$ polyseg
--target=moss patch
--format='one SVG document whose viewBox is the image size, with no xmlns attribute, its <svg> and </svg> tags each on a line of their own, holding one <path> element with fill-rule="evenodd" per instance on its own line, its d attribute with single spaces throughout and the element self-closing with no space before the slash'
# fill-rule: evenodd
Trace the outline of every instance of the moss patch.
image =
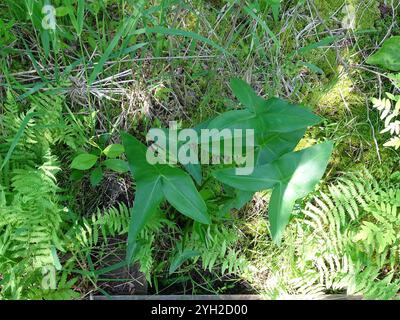
<svg viewBox="0 0 400 320">
<path fill-rule="evenodd" d="M 372 29 L 375 27 L 375 23 L 380 19 L 379 1 L 371 0 L 329 0 L 331 1 L 323 0 L 316 0 L 315 5 L 318 10 L 321 17 L 325 20 L 327 20 L 334 17 L 336 21 L 342 24 L 353 24 L 354 28 L 359 29 Z"/>
</svg>

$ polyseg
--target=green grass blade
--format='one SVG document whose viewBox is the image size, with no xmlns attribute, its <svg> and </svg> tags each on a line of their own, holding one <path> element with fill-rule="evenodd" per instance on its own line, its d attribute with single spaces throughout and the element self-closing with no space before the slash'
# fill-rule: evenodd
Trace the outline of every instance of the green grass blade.
<svg viewBox="0 0 400 320">
<path fill-rule="evenodd" d="M 84 20 L 85 2 L 84 0 L 78 0 L 78 4 L 77 19 L 77 31 L 78 37 L 80 37 L 82 33 L 83 29 Z"/>
<path fill-rule="evenodd" d="M 113 51 L 118 44 L 120 40 L 126 32 L 130 30 L 136 23 L 138 19 L 138 17 L 136 17 L 136 18 L 128 20 L 123 24 L 116 34 L 96 65 L 95 66 L 89 78 L 88 83 L 90 85 L 95 81 L 98 75 L 103 69 L 104 65 L 110 57 Z M 129 40 L 129 37 L 126 39 Z"/>
<path fill-rule="evenodd" d="M 103 69 L 104 65 L 108 59 L 115 47 L 116 47 L 124 32 L 125 26 L 122 26 L 115 36 L 98 62 L 95 66 L 89 78 L 88 83 L 90 85 L 94 82 L 97 76 Z"/>
<path fill-rule="evenodd" d="M 161 26 L 155 26 L 157 27 L 152 27 L 139 29 L 133 32 L 133 34 L 149 34 L 151 33 L 168 35 L 173 36 L 180 36 L 193 39 L 208 44 L 219 51 L 227 55 L 232 55 L 225 51 L 227 50 L 213 41 L 198 34 L 194 32 L 177 29 L 160 27 Z"/>
<path fill-rule="evenodd" d="M 44 87 L 45 87 L 46 83 L 42 82 L 38 82 L 32 87 L 28 89 L 28 91 L 21 95 L 17 97 L 17 101 L 21 101 L 25 99 L 33 94 L 37 92 Z M 25 87 L 24 89 L 26 89 Z"/>
<path fill-rule="evenodd" d="M 244 10 L 250 17 L 257 21 L 266 32 L 271 38 L 277 46 L 279 49 L 280 47 L 280 43 L 277 37 L 276 36 L 268 26 L 265 21 L 261 20 L 253 11 L 251 8 L 247 7 L 245 7 Z"/>
<path fill-rule="evenodd" d="M 0 168 L 0 172 L 2 170 L 10 159 L 13 152 L 23 134 L 25 129 L 29 122 L 34 116 L 38 115 L 38 113 L 33 112 L 29 112 L 25 117 L 15 136 L 3 162 Z"/>
<path fill-rule="evenodd" d="M 325 46 L 327 46 L 331 44 L 339 38 L 338 36 L 328 36 L 319 41 L 306 46 L 294 51 L 290 55 L 289 53 L 288 59 L 292 58 L 295 54 L 298 54 L 303 55 L 308 52 L 315 49 Z"/>
</svg>

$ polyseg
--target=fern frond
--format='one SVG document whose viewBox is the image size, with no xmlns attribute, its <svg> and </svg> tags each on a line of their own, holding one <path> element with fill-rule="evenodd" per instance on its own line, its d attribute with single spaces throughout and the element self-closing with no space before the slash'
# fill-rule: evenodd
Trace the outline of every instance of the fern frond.
<svg viewBox="0 0 400 320">
<path fill-rule="evenodd" d="M 395 96 L 391 94 L 386 93 L 387 98 L 380 99 L 372 98 L 373 107 L 377 109 L 380 113 L 380 118 L 384 123 L 384 129 L 379 133 L 383 134 L 386 133 L 390 133 L 391 137 L 389 141 L 384 144 L 384 146 L 389 147 L 393 147 L 397 150 L 400 146 L 400 120 L 397 119 L 400 113 L 400 96 Z"/>
<path fill-rule="evenodd" d="M 399 259 L 400 236 L 400 190 L 399 186 L 374 179 L 368 171 L 344 175 L 328 187 L 329 192 L 319 192 L 302 210 L 303 215 L 295 219 L 286 232 L 284 244 L 279 250 L 269 257 L 268 267 L 270 271 L 269 278 L 280 280 L 265 285 L 267 292 L 274 296 L 279 292 L 279 296 L 287 294 L 313 295 L 330 290 L 346 290 L 348 294 L 360 294 L 367 298 L 384 299 L 394 298 L 400 287 Z"/>
</svg>

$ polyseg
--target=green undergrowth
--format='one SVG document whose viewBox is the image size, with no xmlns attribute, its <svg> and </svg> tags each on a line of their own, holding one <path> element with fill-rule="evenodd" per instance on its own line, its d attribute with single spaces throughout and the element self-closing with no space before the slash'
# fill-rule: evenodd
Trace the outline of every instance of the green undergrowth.
<svg viewBox="0 0 400 320">
<path fill-rule="evenodd" d="M 296 201 L 295 214 L 281 248 L 272 243 L 267 222 L 269 193 L 256 195 L 250 204 L 240 211 L 233 211 L 231 218 L 212 227 L 192 232 L 171 206 L 162 206 L 140 237 L 142 248 L 138 257 L 139 267 L 152 293 L 227 293 L 241 291 L 268 293 L 270 298 L 284 297 L 288 294 L 320 294 L 328 292 L 349 292 L 387 298 L 398 289 L 398 270 L 387 260 L 379 258 L 397 239 L 396 234 L 389 240 L 366 235 L 369 221 L 385 231 L 391 218 L 387 206 L 398 206 L 398 196 L 387 191 L 397 185 L 390 177 L 399 170 L 398 150 L 382 147 L 388 137 L 379 133 L 384 127 L 379 112 L 372 107 L 371 97 L 382 98 L 385 92 L 399 93 L 381 69 L 366 63 L 367 58 L 381 46 L 383 39 L 399 34 L 399 1 L 355 0 L 311 0 L 281 1 L 279 6 L 270 6 L 276 1 L 177 1 L 173 0 L 145 1 L 108 0 L 104 1 L 57 0 L 51 2 L 57 9 L 57 28 L 55 32 L 43 29 L 41 7 L 50 1 L 4 0 L 0 5 L 0 299 L 79 298 L 91 293 L 107 294 L 121 283 L 130 282 L 121 275 L 109 282 L 110 267 L 116 260 L 123 267 L 123 252 L 127 238 L 130 210 L 135 200 L 136 182 L 129 174 L 104 169 L 101 182 L 93 186 L 88 175 L 70 167 L 73 159 L 80 154 L 98 152 L 108 145 L 121 143 L 120 132 L 128 132 L 143 142 L 148 129 L 166 127 L 170 121 L 177 121 L 180 128 L 189 128 L 226 111 L 240 108 L 228 84 L 233 77 L 244 79 L 263 98 L 279 97 L 296 104 L 302 103 L 325 120 L 308 131 L 297 148 L 302 149 L 329 139 L 334 141 L 335 147 L 325 176 L 317 188 L 317 197 L 323 192 L 340 203 L 338 193 L 329 194 L 346 173 L 369 170 L 374 189 L 367 192 L 372 197 L 354 204 L 344 191 L 345 217 L 341 220 L 331 211 L 315 220 L 316 200 Z M 336 235 L 352 232 L 368 238 L 374 245 L 374 253 L 367 254 L 365 248 L 348 244 L 353 278 L 348 278 L 325 262 L 315 261 L 317 244 L 310 240 L 317 232 L 319 242 L 327 236 L 316 225 L 327 232 L 332 227 L 327 221 L 332 213 L 339 231 Z M 43 290 L 42 281 L 54 271 L 42 269 L 50 265 L 55 268 L 57 290 Z M 365 286 L 350 286 L 372 279 L 377 291 L 368 291 Z M 344 253 L 335 251 L 333 264 L 343 266 Z M 204 193 L 223 195 L 223 191 L 211 183 Z M 346 189 L 362 182 L 351 176 Z M 382 282 L 390 289 L 386 296 L 382 291 Z M 359 212 L 357 217 L 347 216 L 352 209 Z M 318 262 L 328 268 L 318 270 Z M 169 219 L 176 219 L 177 225 L 170 224 Z M 326 254 L 332 253 L 325 243 Z M 312 213 L 304 213 L 312 205 Z M 278 268 L 286 261 L 286 268 Z M 304 249 L 299 238 L 305 241 Z"/>
</svg>

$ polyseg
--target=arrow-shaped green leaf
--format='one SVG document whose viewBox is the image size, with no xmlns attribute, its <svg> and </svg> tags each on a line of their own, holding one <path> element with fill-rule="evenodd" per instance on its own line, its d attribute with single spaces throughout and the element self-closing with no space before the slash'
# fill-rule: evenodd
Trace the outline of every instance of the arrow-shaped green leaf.
<svg viewBox="0 0 400 320">
<path fill-rule="evenodd" d="M 137 237 L 150 218 L 164 198 L 162 191 L 161 178 L 154 179 L 146 179 L 137 182 L 134 203 L 132 210 L 128 238 L 127 260 L 130 261 L 134 255 L 136 247 L 136 243 Z"/>
<path fill-rule="evenodd" d="M 256 137 L 259 137 L 262 133 L 263 137 L 267 133 L 277 132 L 284 133 L 296 131 L 317 124 L 322 120 L 322 119 L 305 108 L 299 105 L 294 105 L 278 98 L 271 98 L 258 107 L 256 113 L 246 109 L 244 110 L 235 110 L 226 112 L 211 121 L 208 126 L 209 130 L 215 128 L 220 130 L 225 128 L 232 129 L 254 129 Z"/>
<path fill-rule="evenodd" d="M 332 142 L 326 142 L 297 152 L 288 153 L 276 160 L 268 164 L 256 167 L 251 175 L 245 176 L 237 176 L 235 168 L 223 169 L 213 173 L 214 177 L 225 184 L 244 191 L 257 191 L 274 188 L 270 204 L 269 216 L 270 218 L 272 238 L 279 243 L 281 239 L 283 231 L 288 222 L 293 207 L 296 200 L 303 197 L 313 190 L 315 186 L 323 176 L 331 154 L 333 146 Z"/>
<path fill-rule="evenodd" d="M 210 224 L 211 222 L 210 218 L 207 214 L 207 209 L 203 199 L 202 199 L 189 175 L 180 169 L 166 166 L 162 167 L 162 189 L 166 198 L 171 205 L 180 212 L 196 221 L 206 224 Z"/>
<path fill-rule="evenodd" d="M 381 48 L 374 54 L 367 59 L 367 63 L 374 65 L 377 65 L 386 69 L 393 71 L 400 71 L 400 36 L 393 36 L 385 41 Z"/>
<path fill-rule="evenodd" d="M 272 133 L 268 134 L 265 138 L 260 141 L 259 151 L 257 159 L 257 164 L 261 165 L 269 163 L 277 159 L 281 156 L 285 154 L 293 151 L 303 137 L 305 133 L 305 129 L 302 129 L 291 132 L 285 133 Z"/>
<path fill-rule="evenodd" d="M 273 238 L 276 243 L 280 243 L 284 229 L 289 221 L 292 210 L 296 200 L 306 196 L 309 192 L 313 191 L 316 185 L 322 177 L 326 169 L 333 147 L 333 142 L 326 142 L 294 153 L 290 153 L 284 156 L 275 162 L 275 167 L 280 173 L 281 180 L 274 189 L 271 197 L 269 209 L 269 217 L 271 225 L 271 233 Z"/>
<path fill-rule="evenodd" d="M 242 80 L 237 78 L 233 78 L 230 83 L 230 86 L 233 92 L 236 97 L 249 111 L 256 112 L 256 108 L 262 108 L 263 105 L 265 105 L 265 100 L 256 94 L 256 93 L 249 84 Z"/>
<path fill-rule="evenodd" d="M 128 250 L 127 257 L 130 261 L 136 252 L 137 246 L 137 236 L 153 213 L 162 201 L 166 198 L 171 205 L 180 212 L 198 222 L 208 224 L 211 222 L 210 218 L 207 213 L 207 209 L 203 199 L 202 199 L 189 175 L 181 169 L 159 164 L 152 165 L 147 162 L 146 157 L 146 146 L 129 134 L 123 133 L 121 135 L 130 169 L 136 181 L 136 189 L 134 207 L 133 205 L 128 241 Z"/>
</svg>

